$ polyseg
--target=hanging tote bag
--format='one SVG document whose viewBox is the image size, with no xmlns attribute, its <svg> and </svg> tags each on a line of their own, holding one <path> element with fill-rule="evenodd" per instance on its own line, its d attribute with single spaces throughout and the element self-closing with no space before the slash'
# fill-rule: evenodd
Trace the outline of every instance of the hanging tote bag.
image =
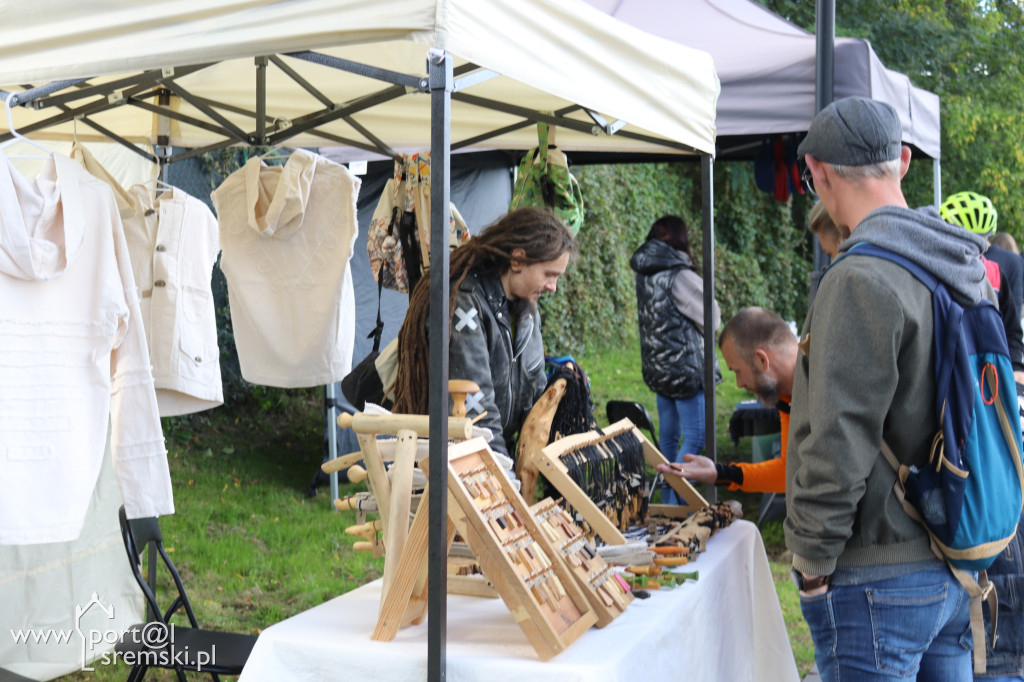
<svg viewBox="0 0 1024 682">
<path fill-rule="evenodd" d="M 395 161 L 393 177 L 388 180 L 370 222 L 367 237 L 367 251 L 374 277 L 383 287 L 404 293 L 410 292 L 429 264 L 430 200 L 430 166 L 429 153 L 404 155 Z M 450 207 L 449 236 L 451 249 L 457 248 L 469 237 L 469 229 L 453 203 Z"/>
<path fill-rule="evenodd" d="M 569 227 L 573 235 L 577 234 L 584 221 L 584 201 L 578 182 L 570 172 L 565 154 L 549 143 L 549 125 L 540 121 L 538 125 L 538 147 L 531 150 L 524 156 L 518 169 L 509 210 L 526 206 L 547 207 Z"/>
</svg>

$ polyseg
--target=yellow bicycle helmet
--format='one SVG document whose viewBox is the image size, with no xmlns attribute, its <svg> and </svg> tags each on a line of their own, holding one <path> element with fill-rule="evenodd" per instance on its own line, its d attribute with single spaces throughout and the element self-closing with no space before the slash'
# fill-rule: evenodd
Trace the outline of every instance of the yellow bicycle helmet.
<svg viewBox="0 0 1024 682">
<path fill-rule="evenodd" d="M 985 237 L 990 236 L 996 232 L 997 222 L 997 212 L 989 198 L 971 191 L 964 191 L 949 196 L 940 207 L 940 213 L 943 219 L 950 223 L 964 227 L 970 232 Z"/>
</svg>

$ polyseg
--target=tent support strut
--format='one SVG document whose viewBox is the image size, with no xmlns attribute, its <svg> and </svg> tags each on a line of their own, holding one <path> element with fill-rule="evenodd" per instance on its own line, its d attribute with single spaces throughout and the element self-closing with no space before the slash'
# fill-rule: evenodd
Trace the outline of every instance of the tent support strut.
<svg viewBox="0 0 1024 682">
<path fill-rule="evenodd" d="M 427 679 L 431 682 L 442 682 L 446 679 L 447 521 L 447 477 L 449 341 L 449 295 L 450 143 L 451 99 L 454 77 L 451 56 L 433 47 L 428 53 L 427 68 L 431 99 L 431 199 L 430 220 L 431 240 L 430 267 L 429 366 L 431 370 L 429 374 L 429 475 L 428 626 L 428 654 Z"/>
</svg>

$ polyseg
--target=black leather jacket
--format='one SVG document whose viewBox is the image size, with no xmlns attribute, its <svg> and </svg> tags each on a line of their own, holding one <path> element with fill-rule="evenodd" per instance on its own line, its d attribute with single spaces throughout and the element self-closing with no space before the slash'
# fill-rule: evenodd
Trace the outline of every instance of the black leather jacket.
<svg viewBox="0 0 1024 682">
<path fill-rule="evenodd" d="M 473 417 L 485 410 L 487 414 L 477 425 L 491 429 L 493 437 L 489 447 L 510 456 L 514 453 L 515 438 L 528 412 L 545 388 L 544 355 L 539 313 L 526 311 L 516 323 L 514 340 L 508 301 L 499 278 L 471 272 L 459 287 L 452 319 L 449 358 L 449 376 L 453 379 L 467 379 L 477 382 L 482 393 L 467 398 L 467 417 Z"/>
<path fill-rule="evenodd" d="M 684 268 L 693 268 L 687 255 L 661 240 L 651 239 L 640 246 L 631 258 L 630 266 L 636 273 L 637 302 L 642 361 L 642 374 L 645 382 L 652 391 L 667 398 L 678 400 L 690 398 L 703 390 L 704 350 L 702 335 L 698 327 L 678 309 L 672 295 L 672 287 L 677 274 Z M 720 379 L 716 363 L 716 382 Z"/>
</svg>

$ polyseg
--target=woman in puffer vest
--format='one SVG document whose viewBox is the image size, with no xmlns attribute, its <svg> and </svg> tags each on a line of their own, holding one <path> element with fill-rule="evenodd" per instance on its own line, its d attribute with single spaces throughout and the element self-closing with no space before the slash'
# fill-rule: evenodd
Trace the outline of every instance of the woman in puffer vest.
<svg viewBox="0 0 1024 682">
<path fill-rule="evenodd" d="M 654 222 L 645 241 L 632 256 L 630 265 L 635 272 L 643 377 L 649 388 L 656 393 L 659 418 L 659 447 L 669 461 L 681 462 L 683 453 L 699 454 L 705 446 L 705 404 L 703 388 L 704 365 L 703 326 L 704 314 L 702 277 L 695 271 L 686 223 L 679 217 L 668 215 Z M 716 301 L 713 310 L 713 322 L 716 329 L 720 323 L 720 311 Z M 678 504 L 673 491 L 669 490 L 663 503 Z M 716 383 L 722 380 L 716 363 Z"/>
</svg>

